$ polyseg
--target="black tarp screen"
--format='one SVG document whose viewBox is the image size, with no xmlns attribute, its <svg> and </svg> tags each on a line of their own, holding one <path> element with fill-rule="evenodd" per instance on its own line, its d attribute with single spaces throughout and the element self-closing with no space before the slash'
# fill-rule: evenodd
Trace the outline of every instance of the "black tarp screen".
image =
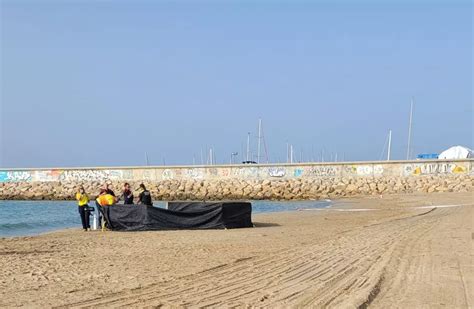
<svg viewBox="0 0 474 309">
<path fill-rule="evenodd" d="M 251 203 L 247 202 L 222 202 L 216 203 L 186 202 L 182 203 L 174 202 L 170 202 L 167 209 L 160 208 L 142 205 L 116 205 L 103 207 L 104 216 L 110 229 L 114 230 L 131 231 L 159 230 L 182 229 L 216 229 L 231 228 L 252 227 L 251 214 Z"/>
</svg>

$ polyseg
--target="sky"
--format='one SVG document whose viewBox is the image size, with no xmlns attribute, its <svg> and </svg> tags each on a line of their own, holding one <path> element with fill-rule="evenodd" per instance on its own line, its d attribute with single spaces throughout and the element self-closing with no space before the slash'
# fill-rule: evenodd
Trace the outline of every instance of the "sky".
<svg viewBox="0 0 474 309">
<path fill-rule="evenodd" d="M 235 161 L 245 160 L 247 135 L 250 131 L 250 158 L 257 161 L 258 119 L 262 119 L 263 136 L 260 162 L 287 162 L 287 144 L 293 145 L 294 161 L 321 161 L 340 160 L 352 161 L 385 159 L 388 131 L 392 130 L 392 159 L 406 159 L 410 108 L 410 100 L 414 99 L 411 158 L 420 153 L 438 153 L 454 144 L 473 148 L 473 9 L 471 1 L 426 1 L 420 0 L 346 1 L 94 1 L 90 0 L 56 1 L 0 0 L 1 18 L 0 61 L 0 167 L 56 167 L 145 165 L 169 165 L 206 163 L 209 149 L 213 149 L 216 164 L 229 163 L 233 152 L 238 152 Z"/>
</svg>

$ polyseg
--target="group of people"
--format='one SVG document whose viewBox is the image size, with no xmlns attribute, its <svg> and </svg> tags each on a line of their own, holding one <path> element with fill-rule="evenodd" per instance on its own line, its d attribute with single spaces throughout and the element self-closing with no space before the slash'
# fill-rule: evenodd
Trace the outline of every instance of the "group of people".
<svg viewBox="0 0 474 309">
<path fill-rule="evenodd" d="M 102 212 L 100 207 L 114 205 L 122 201 L 124 205 L 134 205 L 134 196 L 129 183 L 124 183 L 122 192 L 120 196 L 116 196 L 114 192 L 110 187 L 110 183 L 105 183 L 95 201 L 98 217 L 99 226 L 101 225 L 102 217 Z M 90 214 L 93 209 L 89 204 L 90 199 L 83 186 L 81 186 L 76 194 L 76 199 L 78 203 L 78 209 L 84 231 L 88 231 L 90 228 Z M 139 193 L 136 204 L 141 205 L 153 206 L 151 194 L 142 182 L 139 187 Z"/>
</svg>

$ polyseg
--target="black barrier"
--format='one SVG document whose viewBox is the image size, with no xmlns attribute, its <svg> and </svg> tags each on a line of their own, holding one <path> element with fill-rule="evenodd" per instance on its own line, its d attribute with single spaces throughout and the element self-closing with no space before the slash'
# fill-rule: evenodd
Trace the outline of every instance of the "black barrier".
<svg viewBox="0 0 474 309">
<path fill-rule="evenodd" d="M 109 229 L 120 231 L 172 230 L 183 229 L 213 229 L 236 228 L 253 227 L 251 219 L 251 203 L 247 202 L 218 202 L 214 203 L 194 202 L 188 202 L 182 203 L 174 202 L 170 202 L 167 209 L 160 208 L 142 205 L 118 205 L 101 207 Z"/>
</svg>

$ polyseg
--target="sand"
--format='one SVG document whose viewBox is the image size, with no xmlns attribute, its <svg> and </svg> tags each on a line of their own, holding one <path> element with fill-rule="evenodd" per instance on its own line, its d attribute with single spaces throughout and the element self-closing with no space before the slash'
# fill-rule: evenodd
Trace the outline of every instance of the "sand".
<svg viewBox="0 0 474 309">
<path fill-rule="evenodd" d="M 345 307 L 402 308 L 466 308 L 474 306 L 473 238 L 473 213 L 474 201 L 472 193 L 435 193 L 437 194 L 379 196 L 339 201 L 331 210 L 304 210 L 291 212 L 255 215 L 252 219 L 257 227 L 248 229 L 198 231 L 122 232 L 84 232 L 78 229 L 66 230 L 38 236 L 0 239 L 0 306 L 55 307 L 191 307 L 205 306 L 218 307 Z"/>
</svg>

